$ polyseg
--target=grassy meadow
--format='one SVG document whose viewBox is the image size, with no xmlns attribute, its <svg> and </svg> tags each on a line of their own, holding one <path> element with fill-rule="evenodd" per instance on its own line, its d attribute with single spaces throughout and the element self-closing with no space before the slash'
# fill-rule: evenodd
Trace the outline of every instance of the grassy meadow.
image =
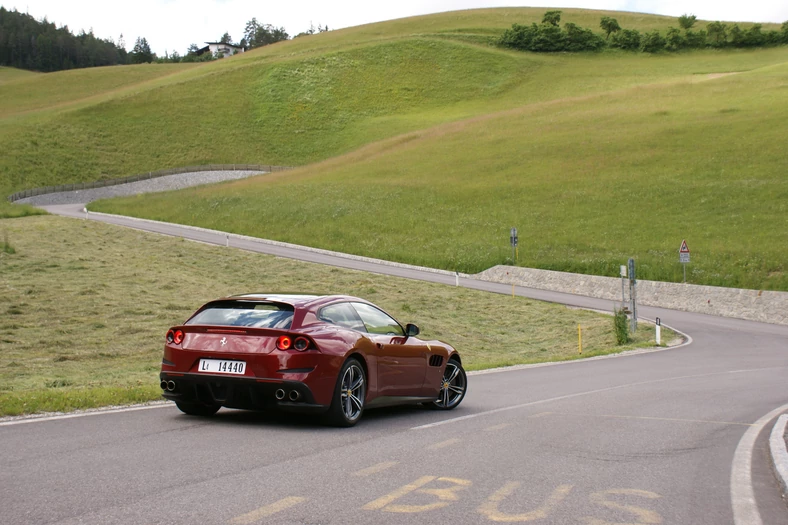
<svg viewBox="0 0 788 525">
<path fill-rule="evenodd" d="M 216 187 L 94 204 L 91 208 L 204 226 L 388 259 L 468 272 L 511 261 L 507 240 L 510 226 L 520 228 L 520 265 L 612 276 L 630 255 L 638 260 L 641 278 L 675 281 L 682 275 L 675 251 L 685 237 L 693 253 L 689 282 L 788 291 L 786 271 L 785 178 L 783 174 L 788 46 L 760 49 L 649 54 L 622 52 L 536 54 L 499 49 L 490 43 L 513 23 L 540 21 L 544 8 L 504 8 L 451 12 L 366 25 L 299 38 L 212 63 L 128 66 L 39 74 L 0 70 L 0 146 L 0 196 L 31 187 L 117 178 L 147 171 L 197 164 L 246 163 L 299 165 L 301 171 Z M 629 13 L 565 9 L 561 20 L 597 30 L 600 16 L 615 16 L 623 27 L 645 31 L 678 26 L 675 18 Z M 1 203 L 0 217 L 28 215 L 33 210 Z"/>
<path fill-rule="evenodd" d="M 627 346 L 616 347 L 611 316 L 530 300 L 305 263 L 150 234 L 88 221 L 45 216 L 0 220 L 0 237 L 14 248 L 0 253 L 0 416 L 147 401 L 161 397 L 157 379 L 167 327 L 183 322 L 200 304 L 220 296 L 253 291 L 297 291 L 353 294 L 376 302 L 404 322 L 416 322 L 422 329 L 423 337 L 446 340 L 460 351 L 469 370 L 514 364 L 577 359 L 577 324 L 584 328 L 584 358 L 654 344 L 654 327 L 641 325 L 635 340 Z"/>
<path fill-rule="evenodd" d="M 784 147 L 788 106 L 784 101 L 788 78 L 788 65 L 780 64 L 722 77 L 702 73 L 669 83 L 654 83 L 598 94 L 542 102 L 396 137 L 294 172 L 177 192 L 94 203 L 92 209 L 201 226 L 403 262 L 469 272 L 512 261 L 507 232 L 512 225 L 520 229 L 520 265 L 591 274 L 614 275 L 629 256 L 637 257 L 640 278 L 680 282 L 682 270 L 676 252 L 685 237 L 693 254 L 687 280 L 696 283 L 788 291 L 785 250 L 788 245 L 788 183 L 784 173 L 788 153 Z"/>
</svg>

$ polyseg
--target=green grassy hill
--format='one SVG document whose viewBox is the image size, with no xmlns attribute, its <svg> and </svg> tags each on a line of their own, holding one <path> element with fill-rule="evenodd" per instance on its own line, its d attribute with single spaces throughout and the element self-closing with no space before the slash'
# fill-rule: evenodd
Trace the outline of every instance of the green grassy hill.
<svg viewBox="0 0 788 525">
<path fill-rule="evenodd" d="M 0 106 L 0 194 L 43 185 L 119 177 L 139 172 L 202 163 L 256 163 L 306 165 L 297 172 L 210 188 L 96 204 L 93 208 L 194 224 L 395 260 L 470 272 L 508 261 L 508 228 L 515 225 L 521 230 L 521 265 L 613 275 L 629 255 L 638 257 L 644 278 L 676 280 L 681 270 L 675 253 L 683 237 L 693 250 L 692 282 L 788 290 L 785 268 L 786 196 L 784 138 L 788 48 L 649 55 L 611 51 L 594 54 L 535 54 L 501 50 L 489 44 L 511 24 L 538 21 L 545 10 L 518 8 L 453 12 L 368 25 L 301 38 L 214 63 L 156 71 L 157 66 L 120 68 L 124 77 L 93 91 L 83 89 L 89 79 L 83 78 L 55 97 L 33 78 L 17 81 L 31 84 Z M 665 30 L 678 23 L 670 17 L 565 9 L 562 21 L 596 29 L 601 15 L 615 16 L 624 28 Z"/>
</svg>

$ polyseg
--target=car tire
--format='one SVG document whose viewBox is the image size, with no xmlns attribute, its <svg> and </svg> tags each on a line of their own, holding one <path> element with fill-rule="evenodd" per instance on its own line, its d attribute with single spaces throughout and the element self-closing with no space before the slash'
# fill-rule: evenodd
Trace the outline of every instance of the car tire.
<svg viewBox="0 0 788 525">
<path fill-rule="evenodd" d="M 220 409 L 220 405 L 206 405 L 201 403 L 191 402 L 176 402 L 176 405 L 180 411 L 188 415 L 197 416 L 212 416 Z"/>
<path fill-rule="evenodd" d="M 459 360 L 455 359 L 450 359 L 447 363 L 441 383 L 441 387 L 438 398 L 433 402 L 425 404 L 428 408 L 436 410 L 451 410 L 457 407 L 464 398 L 467 388 L 467 376 Z"/>
<path fill-rule="evenodd" d="M 332 426 L 345 427 L 351 427 L 359 421 L 364 411 L 366 391 L 366 376 L 364 368 L 357 358 L 349 358 L 343 365 L 339 372 L 330 408 L 324 417 L 324 422 Z"/>
</svg>

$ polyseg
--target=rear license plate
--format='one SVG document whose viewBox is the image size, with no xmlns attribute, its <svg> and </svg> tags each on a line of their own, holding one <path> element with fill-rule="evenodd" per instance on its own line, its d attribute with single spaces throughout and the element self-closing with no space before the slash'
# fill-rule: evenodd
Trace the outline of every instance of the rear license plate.
<svg viewBox="0 0 788 525">
<path fill-rule="evenodd" d="M 245 371 L 245 362 L 242 361 L 207 359 L 200 359 L 198 372 L 221 373 L 243 375 Z"/>
</svg>

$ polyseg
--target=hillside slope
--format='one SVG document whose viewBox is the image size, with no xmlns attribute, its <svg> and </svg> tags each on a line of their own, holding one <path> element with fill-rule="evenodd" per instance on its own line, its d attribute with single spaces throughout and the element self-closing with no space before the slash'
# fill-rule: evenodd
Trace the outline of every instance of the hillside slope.
<svg viewBox="0 0 788 525">
<path fill-rule="evenodd" d="M 685 236 L 693 249 L 692 282 L 788 290 L 785 268 L 784 154 L 780 137 L 785 136 L 787 47 L 742 51 L 707 51 L 654 55 L 609 51 L 592 54 L 536 54 L 501 50 L 488 43 L 511 24 L 539 20 L 545 9 L 498 9 L 446 13 L 329 32 L 274 45 L 236 57 L 155 78 L 114 94 L 0 118 L 0 141 L 7 153 L 0 158 L 0 194 L 41 185 L 119 177 L 149 170 L 203 163 L 258 163 L 307 165 L 296 172 L 219 187 L 98 204 L 92 208 L 200 225 L 390 259 L 471 272 L 509 261 L 508 229 L 521 228 L 521 265 L 613 275 L 629 255 L 638 257 L 644 278 L 677 280 L 681 271 L 675 251 Z M 622 26 L 644 30 L 676 26 L 675 18 L 565 9 L 562 21 L 596 29 L 601 14 L 616 16 Z"/>
</svg>

